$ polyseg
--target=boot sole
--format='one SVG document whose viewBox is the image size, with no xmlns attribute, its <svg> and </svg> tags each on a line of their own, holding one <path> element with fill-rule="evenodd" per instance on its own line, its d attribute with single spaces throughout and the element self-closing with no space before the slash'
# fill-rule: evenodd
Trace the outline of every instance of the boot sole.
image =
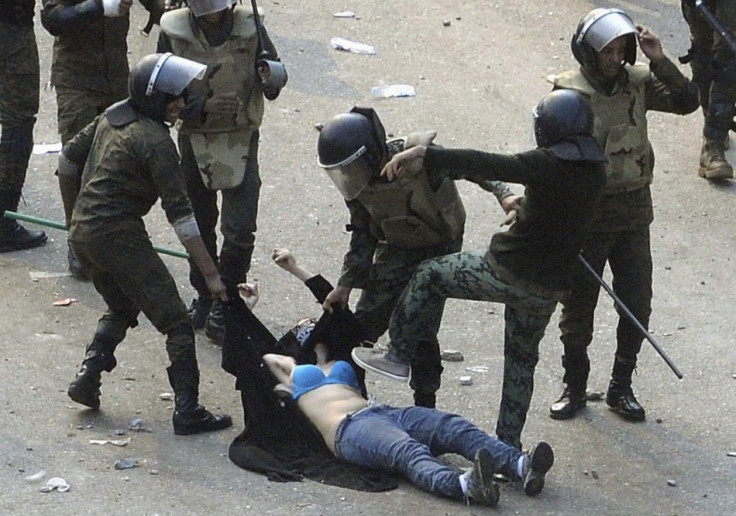
<svg viewBox="0 0 736 516">
<path fill-rule="evenodd" d="M 733 171 L 728 171 L 716 173 L 708 173 L 707 169 L 701 166 L 698 171 L 698 175 L 703 178 L 710 180 L 727 179 L 733 179 Z"/>
<path fill-rule="evenodd" d="M 474 501 L 490 507 L 494 507 L 498 504 L 500 497 L 500 491 L 494 480 L 495 469 L 491 455 L 486 449 L 482 449 L 477 452 L 477 458 L 474 465 L 474 473 L 478 478 L 484 487 L 486 483 L 491 482 L 491 487 L 490 492 L 486 492 L 482 500 L 474 500 Z"/>
<path fill-rule="evenodd" d="M 100 404 L 99 395 L 92 397 L 87 393 L 80 389 L 76 388 L 76 386 L 70 386 L 67 393 L 70 399 L 93 410 L 99 410 Z"/>
<path fill-rule="evenodd" d="M 554 453 L 548 443 L 541 441 L 533 451 L 530 458 L 531 462 L 531 476 L 524 484 L 523 488 L 526 495 L 531 496 L 536 496 L 541 492 L 545 484 L 545 475 L 551 468 L 554 462 Z"/>
<path fill-rule="evenodd" d="M 410 375 L 410 371 L 405 375 L 401 375 L 393 373 L 384 369 L 379 368 L 361 359 L 357 354 L 355 350 L 360 348 L 354 348 L 351 354 L 352 358 L 358 366 L 365 370 L 371 371 L 387 377 L 397 381 L 405 382 L 409 381 Z"/>
</svg>

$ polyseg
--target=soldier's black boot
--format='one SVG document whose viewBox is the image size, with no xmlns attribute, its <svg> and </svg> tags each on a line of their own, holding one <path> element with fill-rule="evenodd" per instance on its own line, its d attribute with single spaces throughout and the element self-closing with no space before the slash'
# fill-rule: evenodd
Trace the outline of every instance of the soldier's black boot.
<svg viewBox="0 0 736 516">
<path fill-rule="evenodd" d="M 183 360 L 168 367 L 167 371 L 170 383 L 175 393 L 175 409 L 172 419 L 175 435 L 189 435 L 225 429 L 232 425 L 232 419 L 228 414 L 216 415 L 211 413 L 198 403 L 198 396 L 199 374 L 196 360 Z"/>
<path fill-rule="evenodd" d="M 550 417 L 559 420 L 565 420 L 573 418 L 579 411 L 585 407 L 587 402 L 586 395 L 587 382 L 589 371 L 589 362 L 586 355 L 585 357 L 580 357 L 576 360 L 566 356 L 562 356 L 562 364 L 566 371 L 563 380 L 565 383 L 565 387 L 561 396 L 557 401 L 550 406 Z"/>
<path fill-rule="evenodd" d="M 16 220 L 4 217 L 4 211 L 17 211 L 20 198 L 20 191 L 11 191 L 2 189 L 0 192 L 0 253 L 29 249 L 44 245 L 48 241 L 45 232 L 41 231 L 29 230 L 19 224 Z"/>
<path fill-rule="evenodd" d="M 96 334 L 92 342 L 88 347 L 80 369 L 75 378 L 71 383 L 68 389 L 68 396 L 74 401 L 95 410 L 99 410 L 100 402 L 101 373 L 104 371 L 111 372 L 117 364 L 116 360 L 113 354 L 117 342 L 107 341 L 104 336 Z"/>
<path fill-rule="evenodd" d="M 4 217 L 4 211 L 16 211 L 21 198 L 29 160 L 33 146 L 33 130 L 35 119 L 13 126 L 3 126 L 0 135 L 0 188 L 0 252 L 9 252 L 37 247 L 46 243 L 47 239 L 46 234 L 42 231 L 29 230 L 18 224 L 16 220 Z"/>
<path fill-rule="evenodd" d="M 621 416 L 626 419 L 634 421 L 643 421 L 645 418 L 645 411 L 634 396 L 631 386 L 631 376 L 637 360 L 616 357 L 611 381 L 610 381 L 606 396 L 606 402 L 609 407 Z"/>
</svg>

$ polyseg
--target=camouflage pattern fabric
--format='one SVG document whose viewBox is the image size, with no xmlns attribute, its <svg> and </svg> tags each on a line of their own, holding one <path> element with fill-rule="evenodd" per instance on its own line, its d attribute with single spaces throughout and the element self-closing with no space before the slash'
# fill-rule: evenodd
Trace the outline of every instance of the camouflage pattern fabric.
<svg viewBox="0 0 736 516">
<path fill-rule="evenodd" d="M 0 125 L 2 125 L 2 137 L 0 141 L 0 184 L 4 192 L 15 201 L 20 197 L 33 144 L 32 133 L 39 107 L 39 59 L 33 26 L 21 26 L 0 22 L 0 96 Z M 2 209 L 16 209 L 9 205 Z"/>
<path fill-rule="evenodd" d="M 66 144 L 71 139 L 97 116 L 114 103 L 126 97 L 126 95 L 109 94 L 90 90 L 78 89 L 56 86 L 57 108 L 57 125 L 62 145 Z"/>
<path fill-rule="evenodd" d="M 448 298 L 505 303 L 504 354 L 505 358 L 502 400 L 498 418 L 496 433 L 499 439 L 517 448 L 521 447 L 520 437 L 532 396 L 534 371 L 538 358 L 538 345 L 556 305 L 552 291 L 547 295 L 520 287 L 512 275 L 490 261 L 486 251 L 462 252 L 431 259 L 421 263 L 400 298 L 390 324 L 391 352 L 398 358 L 408 362 L 418 351 L 418 346 L 436 344 L 436 336 L 440 326 L 444 302 Z"/>
<path fill-rule="evenodd" d="M 702 13 L 695 7 L 694 0 L 682 0 L 681 4 L 684 17 L 690 28 L 692 46 L 690 50 L 692 74 L 692 79 L 698 86 L 700 94 L 700 102 L 705 118 L 704 137 L 715 140 L 723 140 L 727 135 L 735 112 L 734 107 L 736 103 L 736 55 L 719 32 L 714 30 Z M 736 37 L 736 3 L 732 0 L 705 0 L 704 4 L 732 36 Z"/>
</svg>

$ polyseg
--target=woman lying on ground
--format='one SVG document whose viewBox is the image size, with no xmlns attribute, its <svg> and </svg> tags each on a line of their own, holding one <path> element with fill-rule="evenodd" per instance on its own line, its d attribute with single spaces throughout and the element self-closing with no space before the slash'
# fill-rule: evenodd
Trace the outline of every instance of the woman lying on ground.
<svg viewBox="0 0 736 516">
<path fill-rule="evenodd" d="M 494 506 L 498 503 L 499 490 L 493 478 L 495 471 L 521 483 L 527 495 L 536 496 L 544 486 L 545 475 L 552 465 L 554 458 L 552 450 L 546 442 L 541 442 L 530 452 L 522 452 L 492 437 L 464 418 L 437 410 L 420 407 L 397 408 L 384 405 L 372 405 L 364 398 L 355 372 L 348 362 L 332 360 L 327 346 L 319 341 L 314 347 L 317 364 L 297 364 L 294 357 L 271 353 L 264 355 L 263 360 L 283 387 L 290 390 L 297 405 L 319 432 L 328 448 L 340 459 L 354 464 L 401 474 L 422 489 L 449 498 L 470 500 L 483 505 Z M 436 456 L 447 453 L 458 454 L 474 462 L 471 471 L 462 472 L 437 460 Z M 306 322 L 297 333 L 297 338 L 303 343 L 310 337 L 310 323 Z M 279 261 L 275 252 L 274 260 L 287 270 Z"/>
</svg>

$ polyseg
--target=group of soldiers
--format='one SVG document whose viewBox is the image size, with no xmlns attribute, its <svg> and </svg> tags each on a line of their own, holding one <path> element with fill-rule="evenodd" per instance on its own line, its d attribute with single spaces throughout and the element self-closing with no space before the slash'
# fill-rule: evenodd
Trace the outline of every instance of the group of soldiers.
<svg viewBox="0 0 736 516">
<path fill-rule="evenodd" d="M 356 107 L 327 121 L 318 139 L 319 162 L 343 196 L 349 212 L 351 238 L 337 285 L 326 297 L 323 309 L 349 308 L 351 289 L 362 290 L 354 309 L 367 341 L 374 342 L 388 330 L 389 351 L 380 355 L 365 347 L 353 350 L 355 362 L 366 369 L 410 381 L 416 406 L 435 407 L 442 373 L 437 335 L 446 298 L 494 301 L 505 304 L 504 375 L 496 435 L 517 449 L 530 404 L 539 343 L 559 301 L 564 391 L 550 409 L 552 419 L 570 419 L 586 406 L 588 354 L 600 284 L 576 259 L 580 254 L 599 276 L 609 264 L 616 294 L 645 328 L 651 315 L 652 265 L 650 242 L 654 153 L 646 131 L 648 110 L 687 115 L 702 107 L 704 123 L 699 175 L 709 180 L 731 179 L 734 171 L 725 156 L 736 105 L 736 51 L 702 12 L 707 8 L 731 35 L 736 33 L 736 4 L 728 0 L 682 1 L 682 10 L 691 30 L 692 81 L 665 55 L 658 37 L 618 8 L 598 8 L 584 15 L 569 43 L 580 68 L 550 77 L 552 92 L 537 106 L 535 133 L 539 150 L 510 156 L 438 148 L 431 132 L 390 139 L 374 109 Z M 116 366 L 114 351 L 142 312 L 166 338 L 169 378 L 175 393 L 174 431 L 182 435 L 230 427 L 230 416 L 212 414 L 199 404 L 194 329 L 203 329 L 215 343 L 224 339 L 223 305 L 246 281 L 254 246 L 259 194 L 258 145 L 265 100 L 275 100 L 288 78 L 257 13 L 233 0 L 190 0 L 182 6 L 151 0 L 142 3 L 161 27 L 157 53 L 142 59 L 128 72 L 126 40 L 132 0 L 43 0 L 42 25 L 55 37 L 51 81 L 56 90 L 62 150 L 57 174 L 69 232 L 68 267 L 77 278 L 89 278 L 108 305 L 68 392 L 73 401 L 99 409 L 101 376 Z M 38 106 L 39 59 L 33 30 L 34 0 L 18 0 L 0 5 L 0 124 L 0 210 L 17 210 L 33 143 L 32 133 Z M 632 377 L 644 336 L 633 320 L 621 314 L 616 333 L 617 344 L 605 402 L 627 420 L 644 421 L 645 412 L 632 391 Z M 516 215 L 508 230 L 494 235 L 488 249 L 461 252 L 466 215 L 454 181 L 465 179 L 494 194 L 506 213 Z M 190 256 L 190 281 L 198 296 L 189 308 L 182 302 L 173 279 L 149 241 L 141 219 L 158 200 Z M 0 217 L 0 253 L 44 245 L 46 235 Z M 505 183 L 524 184 L 524 196 L 515 195 Z M 216 228 L 219 221 L 223 241 L 218 252 Z M 649 63 L 636 63 L 639 49 Z M 177 127 L 177 146 L 168 130 Z"/>
</svg>

